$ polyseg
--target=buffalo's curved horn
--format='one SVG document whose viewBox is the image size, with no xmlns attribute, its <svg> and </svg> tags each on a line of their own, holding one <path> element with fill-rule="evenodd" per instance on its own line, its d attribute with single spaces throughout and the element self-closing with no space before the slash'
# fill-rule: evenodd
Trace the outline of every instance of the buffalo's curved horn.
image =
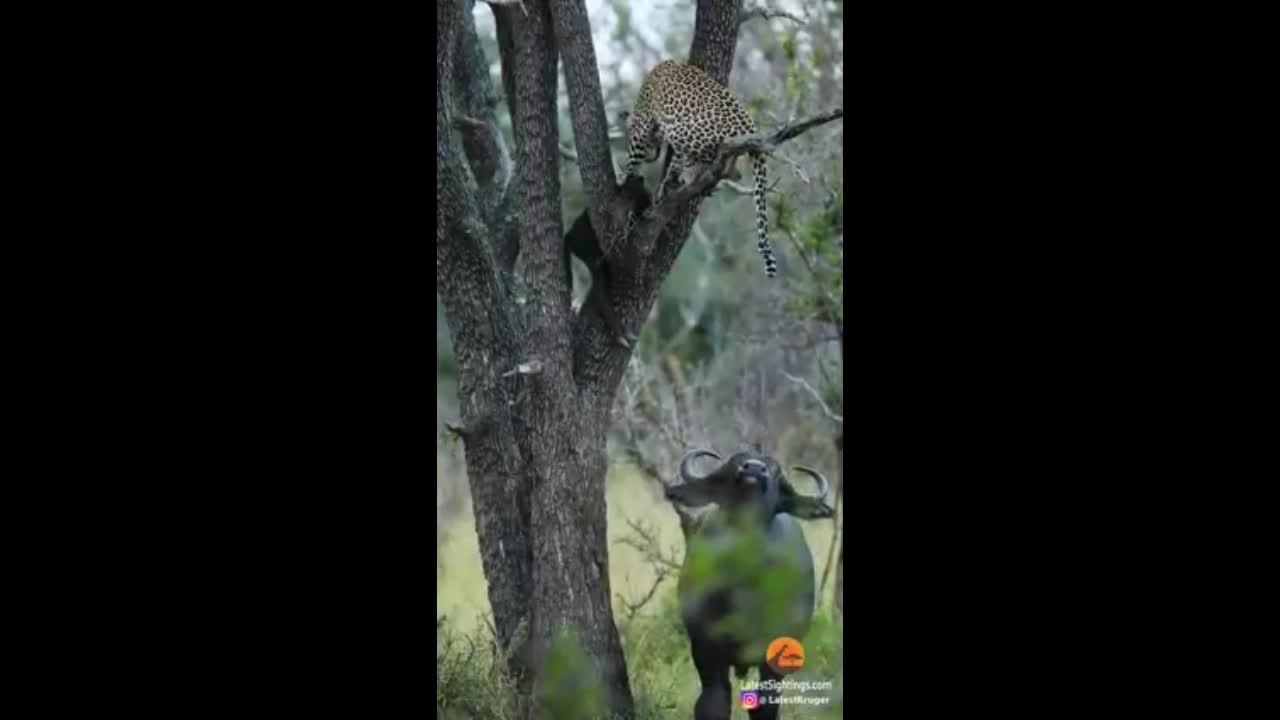
<svg viewBox="0 0 1280 720">
<path fill-rule="evenodd" d="M 819 486 L 818 498 L 821 502 L 826 503 L 828 499 L 830 488 L 829 483 L 821 473 L 814 469 L 803 466 L 794 466 L 793 469 L 811 476 L 818 482 Z"/>
<path fill-rule="evenodd" d="M 700 457 L 707 456 L 713 457 L 717 460 L 722 460 L 721 456 L 712 451 L 704 449 L 695 449 L 685 454 L 680 463 L 679 470 L 681 478 L 685 482 L 696 482 L 706 478 L 700 478 L 690 475 L 689 466 L 692 461 Z"/>
</svg>

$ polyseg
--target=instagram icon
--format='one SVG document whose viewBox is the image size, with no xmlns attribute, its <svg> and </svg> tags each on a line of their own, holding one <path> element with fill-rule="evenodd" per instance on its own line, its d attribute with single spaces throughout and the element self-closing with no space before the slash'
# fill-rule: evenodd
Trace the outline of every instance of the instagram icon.
<svg viewBox="0 0 1280 720">
<path fill-rule="evenodd" d="M 750 691 L 740 691 L 740 701 L 743 709 L 749 710 L 757 708 L 759 700 L 757 691 L 752 690 Z"/>
</svg>

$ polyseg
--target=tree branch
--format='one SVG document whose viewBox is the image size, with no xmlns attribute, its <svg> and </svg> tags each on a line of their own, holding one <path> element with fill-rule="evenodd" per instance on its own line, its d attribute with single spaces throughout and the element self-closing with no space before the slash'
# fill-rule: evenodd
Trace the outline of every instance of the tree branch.
<svg viewBox="0 0 1280 720">
<path fill-rule="evenodd" d="M 491 4 L 491 9 L 494 15 L 502 82 L 512 123 L 513 129 L 517 110 L 516 105 L 516 95 L 514 82 L 516 61 L 515 56 L 516 52 L 513 27 L 521 17 L 513 14 L 514 8 L 507 6 Z"/>
<path fill-rule="evenodd" d="M 437 176 L 437 286 L 455 350 L 459 371 L 458 393 L 468 476 L 476 508 L 491 508 L 491 513 L 477 513 L 477 533 L 486 577 L 504 579 L 491 585 L 489 597 L 499 638 L 512 638 L 519 616 L 525 614 L 532 589 L 528 483 L 520 453 L 511 451 L 520 444 L 509 406 L 514 401 L 513 380 L 502 380 L 491 370 L 491 362 L 501 366 L 517 362 L 515 351 L 522 337 L 520 313 L 516 312 L 488 239 L 490 231 L 483 221 L 476 192 L 451 124 L 455 117 L 449 92 L 455 67 L 456 33 L 464 21 L 464 6 L 456 0 L 444 0 L 437 5 L 437 98 L 436 121 Z M 521 677 L 527 665 L 522 652 L 512 658 L 510 669 Z"/>
<path fill-rule="evenodd" d="M 676 552 L 664 552 L 654 530 L 628 517 L 626 521 L 636 537 L 625 537 L 617 541 L 617 543 L 629 546 L 641 553 L 647 560 L 660 568 L 678 571 L 681 565 L 676 556 Z"/>
<path fill-rule="evenodd" d="M 692 229 L 698 202 L 694 200 L 683 207 L 684 212 L 668 225 L 653 223 L 634 241 L 619 249 L 614 241 L 621 234 L 612 227 L 603 227 L 599 237 L 607 262 L 620 264 L 611 284 L 617 314 L 625 327 L 635 327 L 649 315 L 663 280 L 670 271 Z M 595 410 L 600 418 L 607 416 L 608 406 L 625 370 L 631 351 L 617 346 L 603 324 L 585 321 L 586 314 L 580 314 L 574 326 L 574 373 L 580 387 L 589 389 L 595 400 Z M 697 0 L 694 36 L 688 61 L 727 87 L 737 43 L 737 19 L 741 9 L 741 0 Z M 626 221 L 625 198 L 615 193 L 615 199 L 607 214 L 611 222 Z M 579 154 L 585 150 L 579 144 Z"/>
<path fill-rule="evenodd" d="M 495 11 L 501 8 L 509 8 L 512 6 L 518 6 L 525 15 L 528 16 L 528 10 L 523 0 L 481 0 L 492 7 Z"/>
<path fill-rule="evenodd" d="M 781 373 L 790 381 L 804 388 L 814 399 L 818 404 L 820 408 L 827 417 L 835 422 L 843 424 L 843 416 L 833 412 L 819 394 L 805 379 L 795 376 L 785 372 Z"/>
<path fill-rule="evenodd" d="M 474 176 L 485 199 L 486 214 L 492 211 L 511 176 L 511 160 L 498 129 L 496 114 L 489 101 L 492 91 L 487 62 L 475 30 L 474 13 L 464 12 L 456 36 L 455 63 L 452 80 L 453 97 L 460 114 L 453 117 L 454 127 L 462 132 L 464 149 Z"/>
<path fill-rule="evenodd" d="M 739 13 L 738 24 L 740 25 L 755 17 L 759 17 L 767 20 L 775 18 L 783 18 L 791 20 L 797 23 L 804 24 L 805 20 L 787 12 L 771 10 L 763 8 L 757 7 Z"/>
<path fill-rule="evenodd" d="M 754 196 L 755 191 L 754 187 L 738 183 L 728 179 L 723 179 L 720 184 L 737 194 L 747 196 Z M 772 183 L 766 190 L 766 194 L 775 192 L 776 187 L 781 181 L 781 177 L 775 177 Z"/>
<path fill-rule="evenodd" d="M 742 0 L 697 0 L 694 37 L 688 61 L 703 70 L 711 77 L 727 87 L 736 48 L 739 17 L 741 13 Z"/>
<path fill-rule="evenodd" d="M 639 612 L 654 596 L 661 583 L 665 580 L 672 571 L 664 568 L 657 568 L 655 571 L 655 577 L 648 592 L 637 602 L 633 603 L 629 601 L 619 592 L 618 597 L 623 604 L 627 613 L 627 620 L 631 621 Z"/>
<path fill-rule="evenodd" d="M 509 181 L 496 202 L 491 218 L 496 225 L 493 232 L 495 247 L 501 269 L 508 274 L 512 272 L 520 247 L 520 238 L 514 210 L 516 183 Z M 490 4 L 494 16 L 503 88 L 513 129 L 517 112 L 515 86 L 515 45 L 513 29 L 517 17 L 514 7 Z"/>
<path fill-rule="evenodd" d="M 843 117 L 843 109 L 835 109 L 826 113 L 784 127 L 769 135 L 758 134 L 729 139 L 722 144 L 715 161 L 704 166 L 691 182 L 671 193 L 649 211 L 648 216 L 638 226 L 633 236 L 638 236 L 636 242 L 642 246 L 655 240 L 659 231 L 679 213 L 687 208 L 690 203 L 702 197 L 719 181 L 731 176 L 734 162 L 740 155 L 748 153 L 770 153 L 783 143 L 813 128 Z"/>
<path fill-rule="evenodd" d="M 600 83 L 598 65 L 584 0 L 550 0 L 554 32 L 564 70 L 579 167 L 591 222 L 602 238 L 613 224 L 606 219 L 606 209 L 615 195 L 617 182 L 608 142 L 608 126 Z"/>
</svg>

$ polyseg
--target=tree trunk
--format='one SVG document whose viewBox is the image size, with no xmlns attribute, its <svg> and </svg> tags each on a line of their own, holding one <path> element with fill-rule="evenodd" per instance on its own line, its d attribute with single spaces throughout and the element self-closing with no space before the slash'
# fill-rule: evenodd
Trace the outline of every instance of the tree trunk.
<svg viewBox="0 0 1280 720">
<path fill-rule="evenodd" d="M 612 616 L 607 567 L 604 483 L 604 423 L 586 408 L 575 383 L 571 342 L 570 279 L 565 273 L 558 168 L 559 152 L 556 116 L 557 56 L 549 4 L 525 0 L 528 13 L 515 38 L 516 125 L 520 130 L 517 152 L 517 204 L 529 283 L 527 304 L 531 309 L 525 346 L 528 360 L 541 362 L 541 371 L 528 376 L 530 444 L 529 464 L 533 479 L 531 517 L 534 556 L 531 631 L 532 652 L 539 662 L 546 658 L 557 633 L 566 627 L 575 633 L 582 657 L 591 659 L 576 671 L 597 673 L 610 712 L 630 717 L 632 701 L 618 633 Z M 544 686 L 542 672 L 536 690 L 543 695 L 564 689 Z"/>
<path fill-rule="evenodd" d="M 469 34 L 462 29 L 472 23 L 469 4 L 446 1 L 437 5 L 438 31 L 436 138 L 437 152 L 437 282 L 457 357 L 462 436 L 484 573 L 489 582 L 489 597 L 498 644 L 511 654 L 511 670 L 520 679 L 527 675 L 527 657 L 518 630 L 528 615 L 527 600 L 532 590 L 532 547 L 529 524 L 529 480 L 519 448 L 519 422 L 505 407 L 519 395 L 519 380 L 501 377 L 495 369 L 513 367 L 517 361 L 517 344 L 505 340 L 521 335 L 521 318 L 513 311 L 503 274 L 492 271 L 498 264 L 488 240 L 498 230 L 484 223 L 485 209 L 478 204 L 479 193 L 470 192 L 467 168 L 463 166 L 464 154 L 452 130 L 468 107 L 448 94 L 458 88 L 454 73 L 467 73 L 466 83 L 487 83 L 487 69 L 458 62 L 460 40 Z M 498 192 L 508 179 L 490 176 L 485 186 Z"/>
</svg>

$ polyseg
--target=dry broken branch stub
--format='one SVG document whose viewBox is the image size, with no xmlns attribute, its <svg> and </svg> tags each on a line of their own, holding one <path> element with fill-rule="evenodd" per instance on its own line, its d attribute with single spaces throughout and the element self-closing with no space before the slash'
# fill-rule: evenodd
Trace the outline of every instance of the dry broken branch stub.
<svg viewBox="0 0 1280 720">
<path fill-rule="evenodd" d="M 525 7 L 524 0 L 481 0 L 484 2 L 492 6 L 519 6 L 522 11 L 527 15 L 529 10 Z"/>
<path fill-rule="evenodd" d="M 542 372 L 543 368 L 543 363 L 536 358 L 531 361 L 519 364 L 514 368 L 502 374 L 502 377 L 510 377 L 517 374 L 524 375 L 534 375 Z"/>
</svg>

